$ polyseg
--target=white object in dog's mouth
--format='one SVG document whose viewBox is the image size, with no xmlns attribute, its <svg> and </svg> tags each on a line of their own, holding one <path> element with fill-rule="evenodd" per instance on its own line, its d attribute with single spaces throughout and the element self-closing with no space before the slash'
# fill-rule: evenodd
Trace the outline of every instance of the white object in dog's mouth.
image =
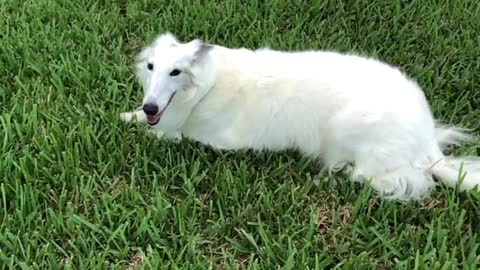
<svg viewBox="0 0 480 270">
<path fill-rule="evenodd" d="M 176 92 L 174 92 L 171 96 L 167 104 L 163 110 L 154 115 L 146 115 L 147 123 L 151 126 L 153 126 L 159 123 L 164 112 L 168 107 L 172 100 Z"/>
</svg>

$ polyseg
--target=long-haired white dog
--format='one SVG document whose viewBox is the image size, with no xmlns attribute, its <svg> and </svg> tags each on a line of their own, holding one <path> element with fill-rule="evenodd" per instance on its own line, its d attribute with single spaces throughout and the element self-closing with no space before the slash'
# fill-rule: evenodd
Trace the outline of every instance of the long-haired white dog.
<svg viewBox="0 0 480 270">
<path fill-rule="evenodd" d="M 455 145 L 470 138 L 464 130 L 453 126 L 440 125 L 434 119 L 424 94 L 419 86 L 398 69 L 374 59 L 356 55 L 322 51 L 285 52 L 268 49 L 251 50 L 243 48 L 233 49 L 204 43 L 198 39 L 188 42 L 180 42 L 168 31 L 158 36 L 150 46 L 144 48 L 138 56 L 136 64 L 138 78 L 144 89 L 143 107 L 135 111 L 122 113 L 121 118 L 125 121 L 136 120 L 150 125 L 156 133 L 163 137 L 179 139 L 186 137 L 218 149 L 234 150 L 238 149 L 275 150 L 297 149 L 309 156 L 319 160 L 329 172 L 347 171 L 353 181 L 368 181 L 373 189 L 385 198 L 403 200 L 424 198 L 435 185 L 433 175 L 449 186 L 469 190 L 480 184 L 480 159 L 476 157 L 453 157 L 442 154 L 447 145 Z"/>
</svg>

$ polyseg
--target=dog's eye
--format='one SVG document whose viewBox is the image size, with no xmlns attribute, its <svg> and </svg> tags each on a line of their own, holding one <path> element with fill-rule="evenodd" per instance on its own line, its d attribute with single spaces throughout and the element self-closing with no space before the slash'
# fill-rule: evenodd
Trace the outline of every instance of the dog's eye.
<svg viewBox="0 0 480 270">
<path fill-rule="evenodd" d="M 152 63 L 148 63 L 147 65 L 147 69 L 149 70 L 153 70 L 154 66 Z"/>
<path fill-rule="evenodd" d="M 182 72 L 180 70 L 176 69 L 175 69 L 170 72 L 170 76 L 177 76 Z"/>
</svg>

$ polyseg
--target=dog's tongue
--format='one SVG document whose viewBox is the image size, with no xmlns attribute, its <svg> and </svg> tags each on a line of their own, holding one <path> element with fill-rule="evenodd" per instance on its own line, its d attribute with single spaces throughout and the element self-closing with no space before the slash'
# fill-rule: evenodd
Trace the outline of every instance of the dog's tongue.
<svg viewBox="0 0 480 270">
<path fill-rule="evenodd" d="M 157 114 L 155 115 L 147 115 L 147 122 L 150 124 L 155 124 L 160 120 L 161 114 Z"/>
</svg>

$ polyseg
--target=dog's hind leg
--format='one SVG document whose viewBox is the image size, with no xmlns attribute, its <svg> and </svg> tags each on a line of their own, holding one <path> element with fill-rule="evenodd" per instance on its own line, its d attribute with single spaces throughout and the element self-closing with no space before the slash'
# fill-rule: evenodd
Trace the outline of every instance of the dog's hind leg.
<svg viewBox="0 0 480 270">
<path fill-rule="evenodd" d="M 431 156 L 430 143 L 433 137 L 433 128 L 429 126 L 428 116 L 405 118 L 386 112 L 369 108 L 365 109 L 352 107 L 337 114 L 330 122 L 330 134 L 325 158 L 328 168 L 332 169 L 341 162 L 353 163 L 353 169 L 350 173 L 352 180 L 361 181 L 368 181 L 371 186 L 381 197 L 400 200 L 423 199 L 435 185 L 431 175 L 425 169 L 430 160 L 435 161 L 435 156 Z"/>
</svg>

